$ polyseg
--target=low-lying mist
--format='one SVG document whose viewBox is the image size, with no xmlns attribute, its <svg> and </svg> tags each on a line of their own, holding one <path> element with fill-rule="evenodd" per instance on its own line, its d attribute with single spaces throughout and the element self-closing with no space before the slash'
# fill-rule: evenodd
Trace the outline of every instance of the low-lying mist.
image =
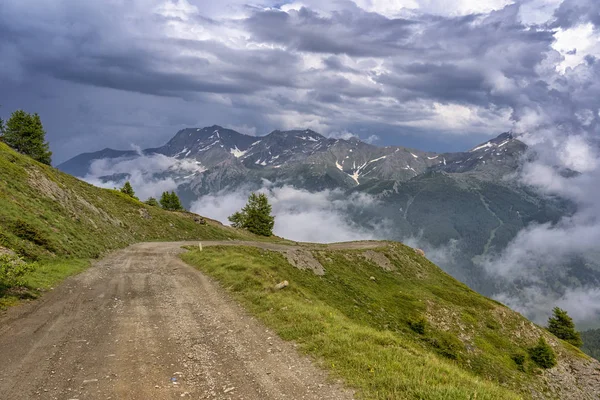
<svg viewBox="0 0 600 400">
<path fill-rule="evenodd" d="M 370 226 L 360 226 L 350 219 L 349 209 L 366 209 L 376 207 L 378 201 L 369 195 L 359 194 L 346 195 L 340 190 L 327 190 L 319 192 L 311 192 L 289 186 L 275 187 L 266 182 L 259 191 L 267 194 L 272 207 L 272 212 L 275 217 L 274 233 L 278 236 L 298 241 L 325 243 L 360 240 L 383 239 L 389 236 L 389 231 L 385 224 L 381 222 Z M 206 195 L 192 203 L 191 211 L 220 221 L 225 224 L 229 224 L 228 216 L 241 209 L 246 202 L 251 189 L 241 189 L 234 191 L 227 191 L 211 195 Z"/>
</svg>

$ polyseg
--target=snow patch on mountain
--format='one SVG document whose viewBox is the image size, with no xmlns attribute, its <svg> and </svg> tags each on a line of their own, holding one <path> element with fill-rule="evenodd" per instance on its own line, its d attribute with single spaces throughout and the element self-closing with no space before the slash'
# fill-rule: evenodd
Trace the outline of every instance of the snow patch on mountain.
<svg viewBox="0 0 600 400">
<path fill-rule="evenodd" d="M 187 151 L 188 151 L 188 148 L 187 147 L 183 147 L 185 148 L 174 156 L 176 157 L 186 152 Z M 188 155 L 190 153 L 188 152 L 184 157 Z"/>
<path fill-rule="evenodd" d="M 207 150 L 209 149 L 218 143 L 220 142 L 216 141 L 204 147 L 199 149 L 198 152 L 202 152 Z"/>
<path fill-rule="evenodd" d="M 317 142 L 318 140 L 316 138 L 308 136 L 299 136 L 298 138 L 302 140 Z"/>
<path fill-rule="evenodd" d="M 359 179 L 360 175 L 361 177 L 361 171 L 371 162 L 366 162 L 363 164 L 357 167 L 356 166 L 356 162 L 353 162 L 353 173 L 351 174 L 347 174 L 358 184 L 360 184 Z"/>
<path fill-rule="evenodd" d="M 384 155 L 384 156 L 371 160 L 368 162 L 369 164 L 375 162 L 386 158 L 387 156 Z"/>
<path fill-rule="evenodd" d="M 487 142 L 470 150 L 470 152 L 475 152 L 475 151 L 492 147 L 496 146 L 491 142 Z"/>
<path fill-rule="evenodd" d="M 230 152 L 234 157 L 239 158 L 246 154 L 248 150 L 244 151 L 239 150 L 237 146 L 234 146 L 234 148 L 230 149 Z"/>
</svg>

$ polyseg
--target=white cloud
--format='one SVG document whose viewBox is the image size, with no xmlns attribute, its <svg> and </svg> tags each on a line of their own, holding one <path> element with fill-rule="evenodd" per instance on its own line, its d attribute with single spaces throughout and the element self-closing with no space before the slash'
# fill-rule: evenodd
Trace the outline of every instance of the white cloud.
<svg viewBox="0 0 600 400">
<path fill-rule="evenodd" d="M 591 23 L 587 23 L 568 29 L 559 29 L 555 35 L 556 40 L 553 45 L 553 48 L 560 52 L 565 59 L 560 63 L 555 68 L 563 74 L 567 68 L 573 68 L 585 62 L 585 57 L 589 55 L 600 56 L 600 32 L 596 31 Z"/>
<path fill-rule="evenodd" d="M 359 136 L 358 135 L 349 131 L 345 130 L 341 131 L 334 131 L 327 134 L 327 137 L 334 139 L 339 139 L 348 140 L 353 138 L 358 140 Z"/>
<path fill-rule="evenodd" d="M 199 15 L 199 11 L 197 7 L 191 4 L 186 0 L 177 0 L 175 1 L 167 1 L 161 4 L 155 8 L 155 12 L 165 17 L 180 19 L 184 21 L 188 21 L 192 16 Z"/>
<path fill-rule="evenodd" d="M 415 121 L 404 121 L 402 125 L 432 129 L 443 129 L 452 134 L 472 134 L 475 132 L 479 133 L 500 132 L 509 130 L 513 124 L 511 120 L 511 109 L 507 107 L 498 109 L 493 107 L 487 109 L 475 106 L 469 106 L 450 103 L 444 104 L 437 102 L 430 104 L 419 102 L 416 106 L 426 113 L 427 117 L 414 120 Z"/>
<path fill-rule="evenodd" d="M 272 205 L 275 218 L 274 234 L 291 240 L 322 243 L 374 239 L 383 239 L 388 235 L 384 226 L 375 226 L 370 229 L 360 227 L 348 219 L 348 212 L 350 208 L 372 207 L 376 205 L 376 200 L 369 196 L 358 194 L 346 196 L 340 191 L 325 191 L 313 193 L 288 186 L 278 187 L 270 187 L 267 183 L 260 191 L 267 194 Z M 229 225 L 227 217 L 242 208 L 245 204 L 249 194 L 249 190 L 239 190 L 234 192 L 227 192 L 204 196 L 200 198 L 192 204 L 191 211 L 220 221 Z"/>
<path fill-rule="evenodd" d="M 109 188 L 120 187 L 129 180 L 138 198 L 144 200 L 150 197 L 159 197 L 162 192 L 174 190 L 184 181 L 186 176 L 190 177 L 206 170 L 200 164 L 192 160 L 186 159 L 181 160 L 165 156 L 161 154 L 155 154 L 117 159 L 102 159 L 93 161 L 87 174 L 83 179 L 89 183 L 101 187 Z M 172 173 L 172 176 L 161 176 L 164 172 Z M 115 176 L 113 180 L 102 177 L 110 177 Z"/>
<path fill-rule="evenodd" d="M 367 137 L 368 138 L 363 139 L 363 141 L 370 144 L 374 144 L 376 142 L 380 140 L 380 137 L 377 135 L 373 134 Z"/>
<path fill-rule="evenodd" d="M 559 307 L 566 310 L 573 319 L 576 324 L 578 329 L 595 328 L 596 326 L 595 322 L 600 314 L 600 289 L 593 287 L 568 288 L 564 293 L 560 294 L 544 290 L 536 286 L 523 288 L 517 296 L 505 292 L 495 295 L 494 298 L 513 309 L 525 315 L 535 322 L 541 325 L 546 325 L 548 319 L 554 307 Z"/>
<path fill-rule="evenodd" d="M 453 1 L 439 0 L 355 0 L 356 4 L 368 11 L 375 12 L 391 17 L 396 17 L 406 15 L 411 12 L 418 12 L 436 15 L 451 16 L 464 15 L 472 13 L 485 13 L 503 8 L 505 5 L 512 4 L 513 0 L 457 0 Z"/>
</svg>

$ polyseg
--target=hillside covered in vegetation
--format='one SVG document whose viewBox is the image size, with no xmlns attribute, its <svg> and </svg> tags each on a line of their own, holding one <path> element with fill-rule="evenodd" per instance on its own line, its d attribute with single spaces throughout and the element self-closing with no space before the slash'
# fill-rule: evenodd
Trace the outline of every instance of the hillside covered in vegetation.
<svg viewBox="0 0 600 400">
<path fill-rule="evenodd" d="M 412 248 L 393 242 L 371 242 L 376 248 L 367 249 L 353 243 L 325 246 L 303 244 L 293 249 L 276 251 L 265 249 L 226 246 L 195 249 L 182 255 L 183 259 L 216 279 L 255 315 L 285 339 L 297 342 L 301 350 L 314 357 L 335 376 L 342 378 L 366 399 L 596 399 L 600 389 L 599 364 L 574 347 L 501 304 L 476 293 L 444 272 Z M 558 364 L 551 369 L 543 349 L 537 348 L 540 340 L 548 344 Z M 285 281 L 290 284 L 278 291 L 275 285 Z"/>
<path fill-rule="evenodd" d="M 217 222 L 201 219 L 197 215 L 185 212 L 171 212 L 147 205 L 116 190 L 98 188 L 16 152 L 0 141 L 0 252 L 4 265 L 18 257 L 25 261 L 27 272 L 19 281 L 19 285 L 11 285 L 0 279 L 0 306 L 13 302 L 16 298 L 35 296 L 38 290 L 52 286 L 57 280 L 83 269 L 89 265 L 89 260 L 99 257 L 108 251 L 142 241 L 197 239 L 230 239 L 255 238 L 255 236 L 223 226 Z"/>
</svg>

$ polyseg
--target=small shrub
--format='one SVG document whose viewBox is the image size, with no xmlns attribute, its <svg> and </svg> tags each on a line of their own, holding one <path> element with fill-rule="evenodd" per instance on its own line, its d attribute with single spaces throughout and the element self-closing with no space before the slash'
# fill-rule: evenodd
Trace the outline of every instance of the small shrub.
<svg viewBox="0 0 600 400">
<path fill-rule="evenodd" d="M 426 326 L 426 322 L 425 318 L 420 318 L 420 319 L 413 321 L 409 321 L 409 325 L 410 329 L 414 331 L 414 332 L 422 335 L 425 334 Z"/>
<path fill-rule="evenodd" d="M 546 342 L 543 337 L 540 337 L 538 342 L 536 346 L 530 348 L 529 351 L 530 358 L 540 367 L 546 369 L 554 367 L 557 363 L 555 354 L 551 347 Z"/>
<path fill-rule="evenodd" d="M 150 206 L 158 207 L 159 205 L 158 201 L 153 197 L 149 197 L 144 203 Z"/>
<path fill-rule="evenodd" d="M 516 364 L 518 369 L 522 371 L 524 371 L 524 366 L 526 358 L 526 356 L 524 353 L 518 352 L 520 353 L 514 353 L 511 357 L 511 358 L 515 363 Z"/>
<path fill-rule="evenodd" d="M 493 330 L 497 330 L 501 328 L 501 325 L 495 320 L 491 319 L 486 321 L 486 327 Z"/>
<path fill-rule="evenodd" d="M 26 273 L 32 271 L 34 268 L 34 264 L 29 264 L 19 257 L 14 255 L 2 254 L 0 256 L 0 286 L 8 287 L 17 286 L 21 286 L 24 284 L 22 278 Z"/>
<path fill-rule="evenodd" d="M 436 337 L 428 338 L 427 341 L 436 351 L 436 352 L 445 357 L 454 360 L 458 359 L 460 352 L 463 347 L 462 342 L 452 334 L 448 332 L 437 332 Z"/>
<path fill-rule="evenodd" d="M 16 236 L 24 240 L 26 240 L 52 251 L 53 247 L 48 239 L 44 233 L 40 231 L 35 227 L 24 221 L 19 219 L 13 222 L 12 227 L 12 233 Z"/>
</svg>

